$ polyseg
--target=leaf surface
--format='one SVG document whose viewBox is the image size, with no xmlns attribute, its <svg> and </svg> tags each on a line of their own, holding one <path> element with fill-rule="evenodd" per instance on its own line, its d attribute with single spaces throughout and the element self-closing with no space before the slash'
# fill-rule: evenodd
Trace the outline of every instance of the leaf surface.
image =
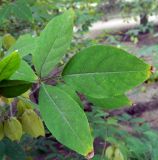
<svg viewBox="0 0 158 160">
<path fill-rule="evenodd" d="M 36 42 L 35 44 L 36 38 L 32 37 L 30 34 L 26 34 L 21 36 L 20 36 L 14 45 L 8 50 L 7 54 L 9 54 L 14 51 L 17 50 L 18 50 L 18 51 L 22 57 L 23 57 L 29 54 L 32 54 L 35 48 Z"/>
<path fill-rule="evenodd" d="M 62 83 L 61 83 L 56 86 L 63 90 L 68 94 L 77 102 L 78 102 L 78 103 L 83 109 L 83 105 L 81 101 L 79 96 L 78 96 L 76 91 L 67 85 Z"/>
<path fill-rule="evenodd" d="M 11 11 L 11 5 L 3 5 L 1 10 L 0 11 L 0 24 L 4 22 L 4 19 L 5 21 L 8 17 Z"/>
<path fill-rule="evenodd" d="M 95 105 L 99 107 L 103 107 L 105 109 L 114 109 L 122 107 L 131 105 L 132 104 L 130 100 L 124 95 L 117 95 L 119 96 L 107 97 L 103 98 L 87 97 L 87 99 Z"/>
<path fill-rule="evenodd" d="M 12 80 L 21 80 L 31 82 L 36 82 L 38 78 L 32 69 L 29 65 L 28 63 L 23 60 L 22 59 L 21 64 L 19 68 L 10 78 Z"/>
<path fill-rule="evenodd" d="M 16 0 L 16 1 L 12 6 L 13 13 L 17 16 L 15 17 L 18 17 L 20 19 L 30 21 L 31 22 L 33 20 L 32 13 L 30 8 L 25 0 Z"/>
<path fill-rule="evenodd" d="M 32 85 L 33 84 L 25 81 L 13 80 L 3 80 L 5 81 L 1 81 L 0 84 L 0 95 L 5 97 L 10 98 L 16 97 L 27 91 L 27 90 L 31 88 Z"/>
<path fill-rule="evenodd" d="M 6 57 L 0 61 L 0 81 L 6 79 L 7 79 L 19 68 L 21 59 L 20 58 L 19 54 L 17 53 L 19 52 L 14 51 L 16 52 L 14 52 L 10 55 Z"/>
<path fill-rule="evenodd" d="M 24 150 L 20 144 L 13 142 L 7 139 L 6 139 L 4 143 L 5 143 L 6 149 L 5 154 L 11 158 L 13 160 L 26 160 L 26 154 Z"/>
</svg>

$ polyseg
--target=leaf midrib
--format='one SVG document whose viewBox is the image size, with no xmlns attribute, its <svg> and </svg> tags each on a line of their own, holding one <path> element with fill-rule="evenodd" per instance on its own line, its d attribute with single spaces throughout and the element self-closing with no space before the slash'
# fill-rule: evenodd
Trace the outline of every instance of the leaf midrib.
<svg viewBox="0 0 158 160">
<path fill-rule="evenodd" d="M 133 73 L 144 72 L 144 70 L 139 70 L 141 71 L 126 71 L 114 72 L 116 71 L 112 72 L 95 72 L 91 73 L 93 72 L 78 73 L 64 74 L 64 76 L 83 76 L 96 75 L 100 75 L 113 74 L 120 74 L 129 73 Z"/>
</svg>

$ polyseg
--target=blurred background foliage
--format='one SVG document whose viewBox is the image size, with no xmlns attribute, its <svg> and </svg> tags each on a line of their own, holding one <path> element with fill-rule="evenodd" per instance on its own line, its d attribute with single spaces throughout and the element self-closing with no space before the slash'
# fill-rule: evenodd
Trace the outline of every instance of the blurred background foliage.
<svg viewBox="0 0 158 160">
<path fill-rule="evenodd" d="M 66 10 L 72 8 L 75 12 L 75 18 L 74 35 L 71 47 L 67 55 L 62 63 L 65 63 L 68 57 L 70 57 L 79 50 L 87 46 L 100 43 L 104 44 L 113 45 L 120 47 L 146 60 L 156 68 L 158 68 L 158 32 L 156 19 L 157 17 L 158 0 L 0 0 L 0 41 L 1 57 L 12 47 L 17 48 L 13 45 L 22 46 L 26 46 L 31 43 L 33 43 L 32 35 L 34 37 L 39 35 L 39 33 L 44 27 L 53 17 L 62 13 Z M 158 125 L 156 127 L 150 123 L 151 117 L 147 120 L 143 117 L 125 113 L 117 115 L 113 115 L 98 106 L 94 106 L 89 104 L 92 110 L 85 109 L 92 127 L 92 132 L 96 139 L 95 142 L 95 154 L 94 160 L 107 160 L 106 153 L 106 149 L 109 145 L 113 145 L 119 148 L 125 159 L 136 160 L 158 160 L 158 155 L 157 149 L 158 147 L 158 135 L 157 131 Z M 7 156 L 3 159 L 20 160 L 30 160 L 34 159 L 41 160 L 82 160 L 83 158 L 58 143 L 47 131 L 47 137 L 45 138 L 34 139 L 25 135 L 20 143 L 14 143 L 6 139 L 0 142 L 0 158 L 1 160 L 4 154 Z M 101 25 L 112 20 L 121 19 L 130 23 L 132 17 L 137 24 L 133 27 L 116 30 L 112 28 L 109 31 L 105 29 L 98 35 L 95 31 L 92 33 L 92 29 L 94 25 L 101 21 Z M 146 88 L 151 85 L 157 86 L 158 72 L 155 72 L 149 80 L 138 89 L 135 91 L 136 95 L 146 91 Z M 86 38 L 90 33 L 94 34 L 96 38 Z M 150 21 L 150 17 L 155 17 L 154 21 Z M 26 57 L 27 61 L 30 62 L 30 57 Z M 116 20 L 114 26 L 118 25 Z M 133 100 L 137 102 L 137 98 Z M 142 101 L 145 101 L 145 96 Z"/>
</svg>

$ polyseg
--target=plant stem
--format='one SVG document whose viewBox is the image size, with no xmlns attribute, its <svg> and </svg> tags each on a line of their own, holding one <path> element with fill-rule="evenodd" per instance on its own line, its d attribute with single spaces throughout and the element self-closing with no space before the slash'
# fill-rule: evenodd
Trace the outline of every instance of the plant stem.
<svg viewBox="0 0 158 160">
<path fill-rule="evenodd" d="M 38 82 L 36 89 L 35 87 L 34 91 L 33 89 L 29 95 L 30 96 L 33 94 L 39 89 L 40 85 Z"/>
</svg>

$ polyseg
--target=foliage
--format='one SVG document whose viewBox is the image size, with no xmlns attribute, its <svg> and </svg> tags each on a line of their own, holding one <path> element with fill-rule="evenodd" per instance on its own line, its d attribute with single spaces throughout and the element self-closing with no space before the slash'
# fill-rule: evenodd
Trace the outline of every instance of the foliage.
<svg viewBox="0 0 158 160">
<path fill-rule="evenodd" d="M 34 0 L 36 1 L 28 0 L 23 0 L 7 1 L 3 0 L 2 3 L 0 11 L 1 30 L 6 31 L 12 33 L 17 36 L 17 32 L 19 36 L 19 34 L 25 32 L 29 30 L 31 32 L 36 32 L 36 34 L 39 34 L 40 30 L 44 27 L 46 23 L 52 19 L 55 16 L 67 10 L 72 8 L 74 9 L 76 13 L 75 20 L 76 31 L 87 31 L 92 22 L 96 20 L 100 17 L 101 13 L 97 12 L 97 5 L 99 4 L 99 0 L 94 0 L 82 1 L 78 0 L 74 1 L 70 0 L 69 1 L 61 0 L 55 1 L 57 0 Z"/>
<path fill-rule="evenodd" d="M 93 110 L 92 114 L 88 114 L 90 121 L 93 125 L 92 125 L 94 129 L 93 131 L 94 133 L 94 137 L 98 137 L 103 141 L 101 141 L 104 145 L 103 149 L 101 150 L 97 149 L 96 151 L 98 155 L 96 158 L 97 160 L 104 159 L 106 148 L 112 145 L 119 149 L 123 155 L 124 159 L 137 160 L 155 160 L 157 156 L 157 142 L 156 142 L 158 137 L 157 135 L 157 131 L 152 129 L 149 124 L 145 122 L 146 121 L 142 118 L 137 118 L 125 113 L 121 115 L 111 117 L 109 114 L 95 108 L 93 108 Z"/>
<path fill-rule="evenodd" d="M 58 85 L 64 80 L 66 84 L 75 91 L 80 92 L 97 100 L 98 101 L 102 101 L 105 97 L 109 102 L 111 96 L 116 96 L 124 94 L 127 91 L 140 84 L 150 76 L 150 66 L 131 54 L 129 54 L 123 50 L 113 47 L 100 45 L 92 46 L 81 51 L 71 58 L 69 62 L 65 65 L 62 73 L 57 77 L 52 76 L 51 71 L 56 68 L 60 61 L 63 57 L 67 48 L 69 47 L 72 37 L 74 13 L 71 9 L 63 14 L 52 19 L 47 25 L 41 33 L 40 36 L 35 38 L 35 49 L 31 50 L 24 50 L 25 54 L 22 53 L 21 58 L 27 54 L 31 53 L 33 61 L 32 62 L 35 68 L 35 74 L 38 75 L 33 77 L 34 73 L 26 62 L 27 68 L 23 67 L 21 62 L 20 68 L 14 67 L 12 72 L 13 76 L 11 76 L 10 69 L 5 67 L 5 73 L 9 73 L 5 76 L 1 76 L 1 84 L 4 89 L 0 91 L 0 94 L 7 98 L 20 96 L 24 92 L 29 89 L 32 83 L 36 83 L 36 90 L 40 88 L 38 100 L 39 104 L 38 108 L 46 125 L 49 130 L 57 140 L 69 148 L 90 159 L 93 155 L 93 140 L 87 118 L 83 110 L 73 96 L 63 88 L 56 86 L 51 86 L 47 84 L 47 79 L 54 79 Z M 17 48 L 25 43 L 30 43 L 27 38 L 22 40 L 22 44 L 18 41 L 11 46 L 11 48 Z M 5 64 L 7 59 L 8 59 L 16 54 L 8 51 L 9 56 L 1 60 L 1 64 Z M 28 82 L 23 82 L 17 70 L 20 70 L 20 74 L 25 75 Z M 118 107 L 123 104 L 118 104 L 116 100 L 114 106 Z M 20 64 L 21 59 L 19 58 L 15 64 Z M 16 52 L 17 58 L 21 55 Z M 115 59 L 118 63 L 114 64 Z M 127 63 L 119 63 L 124 61 Z M 27 71 L 31 69 L 31 73 Z M 10 76 L 12 80 L 9 80 Z"/>
<path fill-rule="evenodd" d="M 154 15 L 157 11 L 157 0 L 137 0 L 133 1 L 125 2 L 120 3 L 120 6 L 124 14 L 125 13 L 127 15 L 134 15 L 136 18 L 139 14 L 140 16 L 140 20 L 141 24 L 147 25 L 148 21 L 148 16 L 150 15 Z"/>
</svg>

